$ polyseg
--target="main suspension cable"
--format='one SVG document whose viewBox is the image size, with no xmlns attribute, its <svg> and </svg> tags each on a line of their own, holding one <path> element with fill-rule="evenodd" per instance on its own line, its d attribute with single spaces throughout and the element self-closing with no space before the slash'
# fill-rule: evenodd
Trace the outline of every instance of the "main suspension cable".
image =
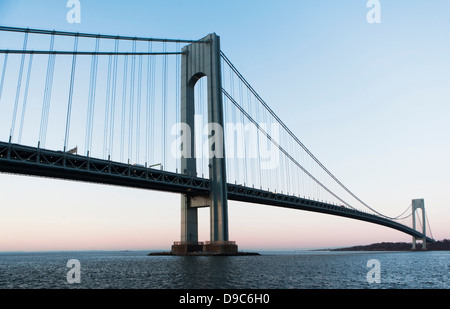
<svg viewBox="0 0 450 309">
<path fill-rule="evenodd" d="M 266 137 L 270 141 L 287 157 L 314 181 L 329 193 L 341 202 L 350 208 L 355 209 L 351 205 L 346 202 L 325 186 L 307 170 L 290 155 L 287 151 L 268 134 L 249 114 L 238 104 L 226 90 L 222 89 L 222 91 L 229 100 L 255 125 Z"/>
<path fill-rule="evenodd" d="M 246 80 L 242 75 L 235 67 L 221 50 L 220 55 L 235 73 L 238 77 L 246 86 L 266 109 L 272 116 L 283 128 L 294 140 L 299 146 L 303 148 L 306 153 L 341 187 L 356 200 L 369 209 L 380 216 L 392 220 L 396 217 L 390 217 L 383 214 L 377 211 L 364 202 L 351 191 L 335 176 L 314 156 L 310 151 L 295 135 L 281 120 L 275 113 L 259 95 Z"/>
</svg>

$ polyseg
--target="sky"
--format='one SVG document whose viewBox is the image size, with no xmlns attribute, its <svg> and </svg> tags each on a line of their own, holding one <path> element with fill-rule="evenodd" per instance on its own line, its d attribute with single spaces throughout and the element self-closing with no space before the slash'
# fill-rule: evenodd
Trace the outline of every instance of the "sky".
<svg viewBox="0 0 450 309">
<path fill-rule="evenodd" d="M 281 119 L 326 167 L 348 187 L 376 210 L 391 216 L 398 215 L 416 198 L 423 198 L 434 239 L 450 238 L 450 190 L 450 166 L 447 161 L 450 156 L 450 103 L 450 3 L 445 0 L 380 1 L 380 23 L 368 23 L 367 16 L 370 10 L 365 0 L 337 1 L 333 0 L 229 1 L 201 0 L 129 1 L 81 0 L 81 23 L 69 23 L 66 18 L 69 9 L 65 0 L 0 0 L 0 25 L 66 31 L 163 38 L 198 39 L 214 32 L 221 36 L 221 49 Z M 180 197 L 176 194 L 40 178 L 0 174 L 0 251 L 87 250 L 167 250 L 180 236 Z M 229 239 L 236 241 L 240 250 L 329 248 L 389 241 L 411 241 L 411 236 L 381 226 L 340 217 L 230 201 L 229 206 Z M 199 239 L 209 239 L 209 209 L 199 209 Z"/>
</svg>

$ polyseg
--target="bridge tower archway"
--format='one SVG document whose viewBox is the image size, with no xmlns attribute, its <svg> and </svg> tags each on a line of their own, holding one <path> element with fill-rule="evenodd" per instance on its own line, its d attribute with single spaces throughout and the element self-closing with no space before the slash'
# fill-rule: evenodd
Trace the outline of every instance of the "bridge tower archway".
<svg viewBox="0 0 450 309">
<path fill-rule="evenodd" d="M 222 93 L 220 46 L 220 37 L 213 33 L 196 42 L 185 46 L 182 51 L 181 70 L 181 123 L 190 127 L 190 137 L 183 140 L 183 146 L 188 148 L 190 155 L 181 157 L 181 173 L 197 177 L 197 166 L 195 154 L 195 147 L 196 143 L 195 136 L 195 100 L 194 87 L 202 77 L 207 77 L 207 108 L 208 128 L 211 124 L 224 128 Z M 198 237 L 198 207 L 210 207 L 210 239 L 205 246 L 208 251 L 214 251 L 220 253 L 237 253 L 237 247 L 234 243 L 229 241 L 228 224 L 228 208 L 225 151 L 225 144 L 222 134 L 222 139 L 216 136 L 215 143 L 221 143 L 214 146 L 215 151 L 209 149 L 208 165 L 210 182 L 210 196 L 181 195 L 181 241 L 172 247 L 172 252 L 185 253 L 192 251 L 198 251 L 200 245 Z M 219 133 L 212 128 L 209 133 L 210 138 Z M 217 148 L 222 150 L 217 152 Z"/>
<path fill-rule="evenodd" d="M 413 200 L 412 201 L 412 221 L 414 231 L 416 228 L 416 210 L 421 209 L 422 211 L 422 227 L 423 231 L 422 232 L 423 236 L 422 241 L 422 249 L 426 251 L 426 221 L 425 212 L 424 199 L 415 199 Z M 416 248 L 416 244 L 417 238 L 413 236 L 412 245 L 412 249 L 415 250 Z"/>
</svg>

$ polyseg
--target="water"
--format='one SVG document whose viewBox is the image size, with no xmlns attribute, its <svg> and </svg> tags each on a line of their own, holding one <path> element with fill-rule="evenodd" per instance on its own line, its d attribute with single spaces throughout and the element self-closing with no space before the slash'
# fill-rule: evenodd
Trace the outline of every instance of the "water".
<svg viewBox="0 0 450 309">
<path fill-rule="evenodd" d="M 205 257 L 147 256 L 147 252 L 139 251 L 103 252 L 49 252 L 27 253 L 0 253 L 0 289 L 71 289 L 75 288 L 90 289 L 367 289 L 450 289 L 449 275 L 450 267 L 450 251 L 438 252 L 315 252 L 311 251 L 289 252 L 264 252 L 259 256 L 215 257 Z M 68 284 L 67 275 L 71 268 L 66 265 L 69 259 L 77 259 L 80 263 L 80 283 Z M 380 283 L 368 283 L 367 273 L 375 268 L 366 263 L 373 259 L 379 261 Z"/>
</svg>

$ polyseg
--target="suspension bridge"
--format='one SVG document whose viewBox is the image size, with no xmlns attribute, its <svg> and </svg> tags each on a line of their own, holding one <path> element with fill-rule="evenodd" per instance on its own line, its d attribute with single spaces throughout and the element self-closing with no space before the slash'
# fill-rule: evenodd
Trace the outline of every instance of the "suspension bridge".
<svg viewBox="0 0 450 309">
<path fill-rule="evenodd" d="M 228 238 L 228 200 L 282 207 L 339 216 L 385 226 L 412 236 L 414 249 L 418 239 L 425 250 L 427 242 L 434 242 L 426 213 L 423 199 L 415 199 L 398 217 L 386 216 L 370 206 L 349 189 L 319 161 L 274 112 L 221 50 L 220 37 L 213 33 L 199 40 L 163 39 L 44 30 L 2 26 L 0 30 L 0 172 L 173 192 L 181 195 L 181 236 L 172 247 L 173 254 L 188 254 L 193 251 L 204 250 L 227 254 L 237 253 L 237 244 Z M 210 207 L 210 240 L 201 243 L 198 238 L 198 207 Z M 422 214 L 416 218 L 417 209 L 422 209 Z"/>
</svg>

